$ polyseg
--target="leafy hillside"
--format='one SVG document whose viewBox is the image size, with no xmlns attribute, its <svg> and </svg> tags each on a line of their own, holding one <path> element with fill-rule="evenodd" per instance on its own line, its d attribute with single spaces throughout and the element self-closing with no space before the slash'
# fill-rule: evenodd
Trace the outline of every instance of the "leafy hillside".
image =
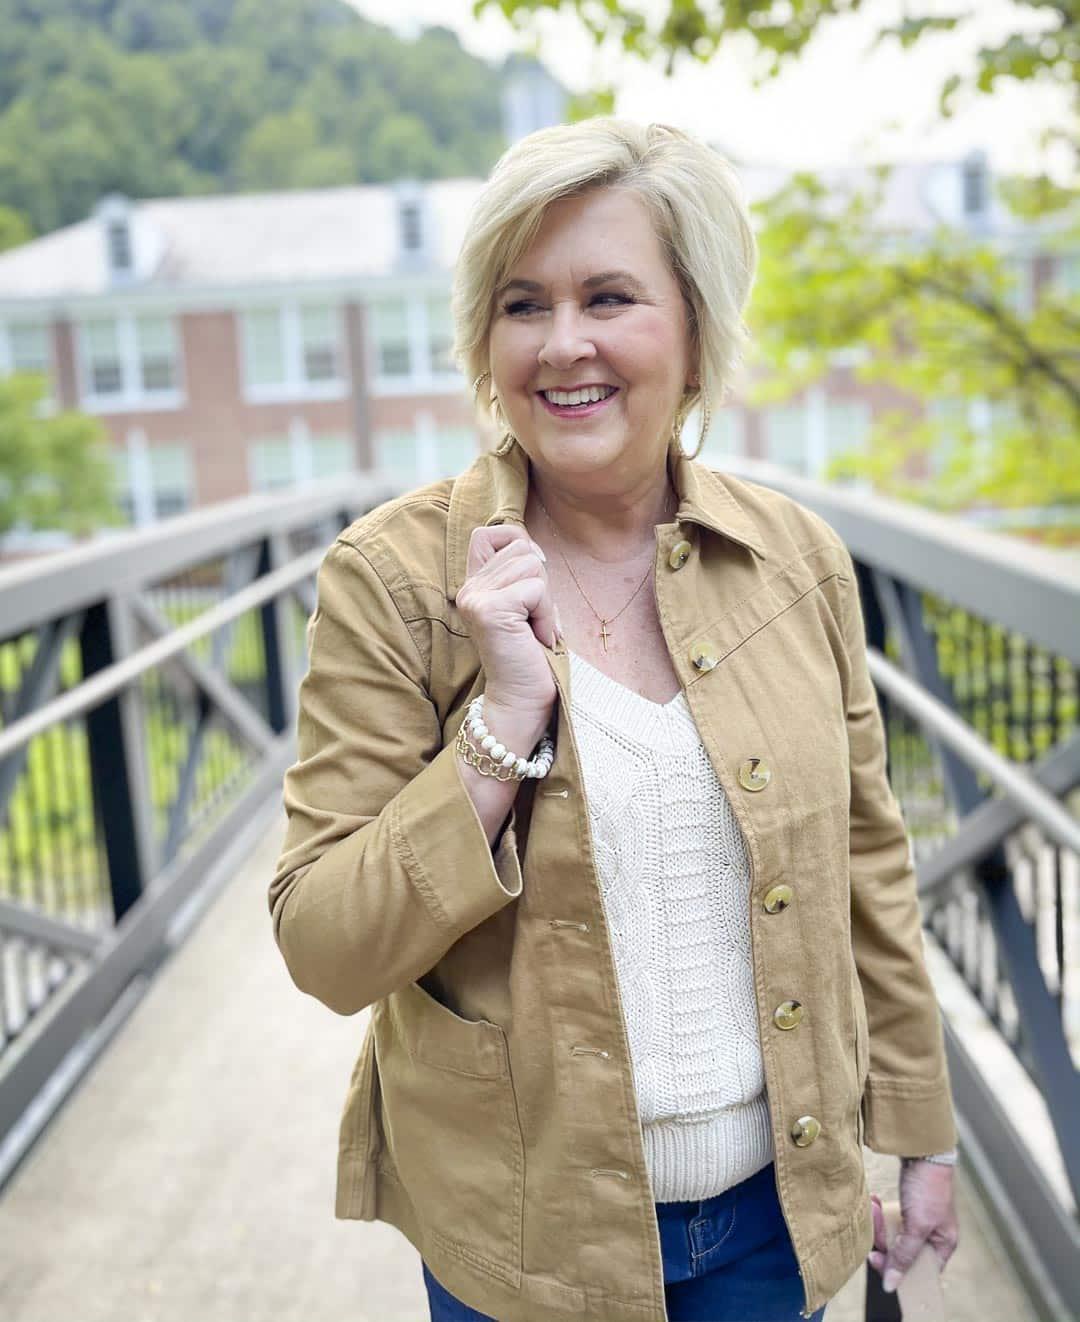
<svg viewBox="0 0 1080 1322">
<path fill-rule="evenodd" d="M 0 205 L 24 214 L 38 233 L 81 219 L 102 195 L 115 189 L 135 197 L 376 182 L 406 175 L 427 178 L 486 173 L 504 146 L 500 105 L 501 72 L 465 52 L 450 29 L 432 28 L 412 43 L 361 17 L 341 0 L 0 0 Z"/>
</svg>

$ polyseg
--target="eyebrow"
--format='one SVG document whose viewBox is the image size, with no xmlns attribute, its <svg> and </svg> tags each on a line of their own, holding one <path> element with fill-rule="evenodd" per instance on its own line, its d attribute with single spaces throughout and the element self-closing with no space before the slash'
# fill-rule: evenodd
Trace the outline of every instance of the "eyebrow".
<svg viewBox="0 0 1080 1322">
<path fill-rule="evenodd" d="M 644 293 L 644 287 L 630 272 L 622 270 L 609 270 L 591 276 L 582 281 L 583 286 L 588 289 L 612 282 L 622 282 L 639 293 Z M 528 292 L 540 292 L 544 287 L 541 283 L 523 279 L 514 279 L 504 284 L 497 292 L 500 297 L 512 289 L 518 289 Z"/>
</svg>

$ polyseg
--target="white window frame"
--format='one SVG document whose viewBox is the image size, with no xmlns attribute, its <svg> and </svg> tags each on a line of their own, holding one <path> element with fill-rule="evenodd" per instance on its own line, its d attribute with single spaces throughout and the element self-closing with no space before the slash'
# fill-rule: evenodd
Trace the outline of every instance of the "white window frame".
<svg viewBox="0 0 1080 1322">
<path fill-rule="evenodd" d="M 56 384 L 57 380 L 57 372 L 53 328 L 52 322 L 41 318 L 12 316 L 0 321 L 0 377 L 7 378 L 15 373 L 14 355 L 11 343 L 10 325 L 39 325 L 44 328 L 46 341 L 47 361 L 45 372 L 47 383 L 46 393 L 41 402 L 42 413 L 53 413 L 57 406 Z"/>
<path fill-rule="evenodd" d="M 308 297 L 251 302 L 237 308 L 235 314 L 238 326 L 239 377 L 245 402 L 255 403 L 344 399 L 351 393 L 348 372 L 348 344 L 343 303 L 339 301 Z M 329 306 L 338 332 L 337 346 L 338 376 L 332 380 L 308 382 L 304 374 L 303 341 L 301 331 L 301 308 L 308 306 Z M 251 359 L 247 314 L 254 312 L 272 312 L 276 310 L 279 317 L 286 380 L 279 383 L 257 384 L 252 381 L 250 369 Z"/>
<path fill-rule="evenodd" d="M 125 311 L 89 313 L 73 324 L 79 404 L 85 411 L 98 414 L 178 410 L 186 405 L 186 366 L 183 348 L 183 338 L 179 315 L 173 312 L 147 308 Z M 171 321 L 175 348 L 176 386 L 168 390 L 156 391 L 143 389 L 141 381 L 141 359 L 136 328 L 139 317 L 167 318 Z M 85 326 L 89 321 L 112 321 L 116 322 L 123 388 L 118 394 L 99 395 L 91 389 L 92 378 Z"/>
<path fill-rule="evenodd" d="M 367 342 L 367 368 L 372 396 L 400 396 L 460 393 L 464 379 L 459 371 L 435 372 L 432 365 L 428 299 L 448 297 L 448 291 L 441 287 L 422 289 L 385 289 L 369 295 L 365 318 L 368 329 Z M 369 309 L 371 302 L 398 300 L 405 302 L 411 373 L 407 376 L 387 376 L 380 373 L 379 353 Z"/>
<path fill-rule="evenodd" d="M 146 527 L 177 515 L 159 515 L 157 511 L 158 491 L 154 484 L 151 452 L 155 447 L 151 446 L 143 428 L 134 428 L 127 433 L 122 449 L 126 452 L 132 510 L 132 528 Z M 161 443 L 171 448 L 178 448 L 184 455 L 187 478 L 187 494 L 188 511 L 197 505 L 196 469 L 193 463 L 190 444 L 182 439 Z"/>
</svg>

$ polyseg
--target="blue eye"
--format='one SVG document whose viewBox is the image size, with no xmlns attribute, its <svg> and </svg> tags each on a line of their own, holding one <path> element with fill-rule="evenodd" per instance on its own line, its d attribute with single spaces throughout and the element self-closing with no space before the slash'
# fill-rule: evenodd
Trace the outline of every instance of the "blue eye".
<svg viewBox="0 0 1080 1322">
<path fill-rule="evenodd" d="M 536 309 L 539 305 L 531 301 L 523 300 L 505 305 L 504 310 L 507 314 L 512 316 L 521 315 L 524 309 Z M 603 293 L 595 296 L 590 302 L 594 303 L 603 299 L 612 299 L 619 303 L 628 304 L 634 301 L 630 298 L 622 294 L 612 293 Z"/>
</svg>

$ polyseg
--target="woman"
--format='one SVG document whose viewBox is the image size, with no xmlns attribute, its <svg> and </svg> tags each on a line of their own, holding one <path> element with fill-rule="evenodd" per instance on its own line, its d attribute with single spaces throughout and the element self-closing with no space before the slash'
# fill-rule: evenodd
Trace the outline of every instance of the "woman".
<svg viewBox="0 0 1080 1322">
<path fill-rule="evenodd" d="M 276 937 L 296 984 L 344 1015 L 373 1007 L 341 1122 L 336 1215 L 395 1224 L 420 1251 L 432 1318 L 516 1322 L 813 1319 L 862 1261 L 901 1272 L 928 1239 L 944 1265 L 957 1243 L 952 1184 L 956 1134 L 938 1008 L 923 962 L 918 902 L 904 823 L 885 776 L 883 727 L 868 671 L 853 561 L 830 525 L 786 496 L 698 465 L 678 444 L 687 409 L 727 390 L 739 358 L 757 249 L 735 175 L 718 153 L 677 129 L 599 118 L 533 133 L 505 153 L 475 206 L 454 277 L 458 359 L 504 430 L 503 442 L 461 474 L 386 503 L 344 531 L 322 561 L 299 717 L 299 758 L 284 781 L 289 830 L 269 895 Z M 904 1233 L 886 1256 L 883 1222 L 866 1189 L 861 1140 L 903 1157 Z"/>
</svg>

